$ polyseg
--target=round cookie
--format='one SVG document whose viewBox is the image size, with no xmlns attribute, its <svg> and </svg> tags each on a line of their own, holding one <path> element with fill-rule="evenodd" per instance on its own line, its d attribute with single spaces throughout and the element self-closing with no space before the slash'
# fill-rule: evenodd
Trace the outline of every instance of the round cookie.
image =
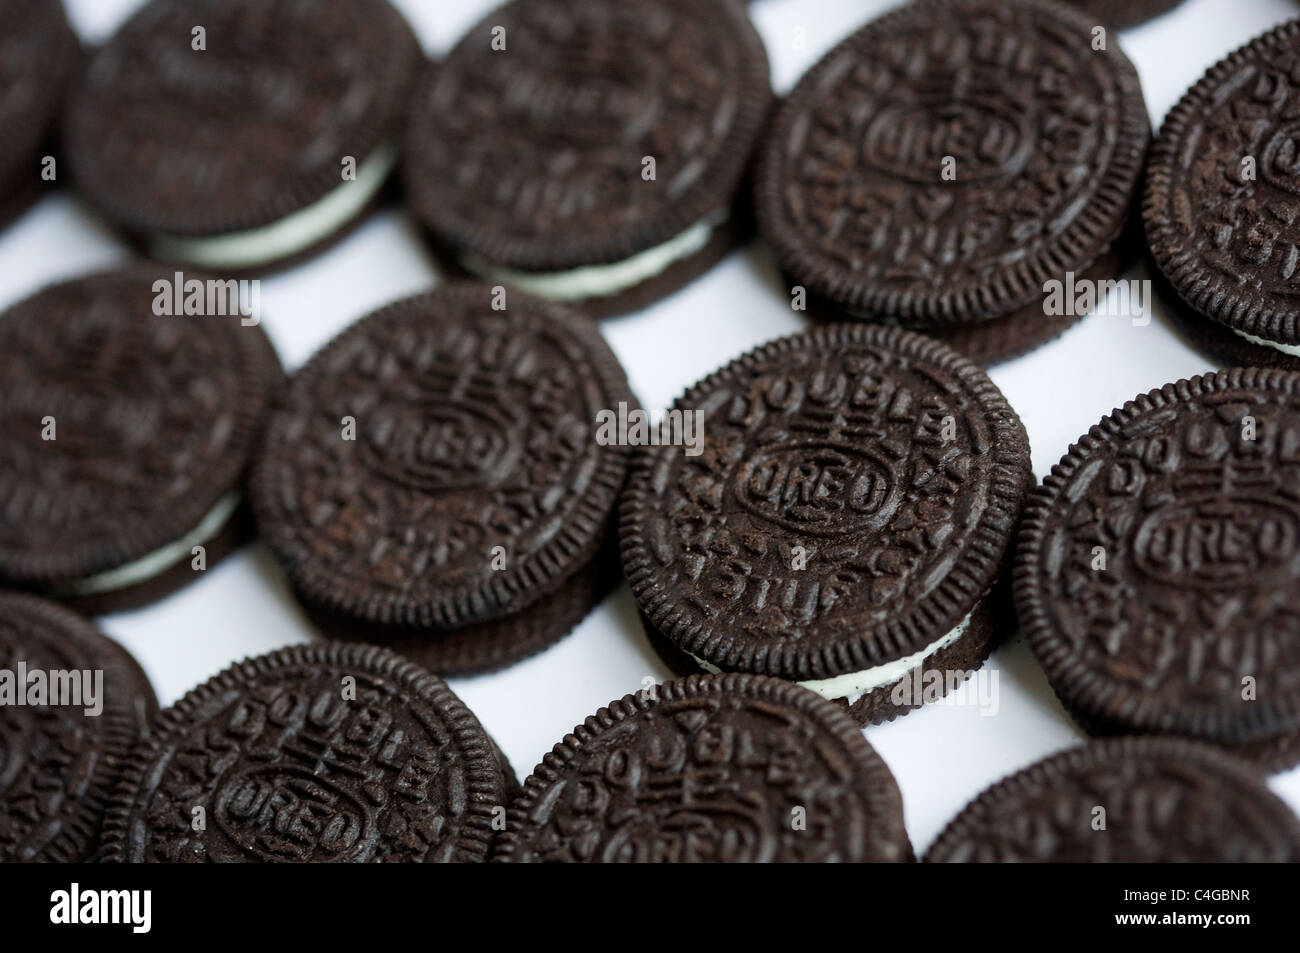
<svg viewBox="0 0 1300 953">
<path fill-rule="evenodd" d="M 688 390 L 673 410 L 702 413 L 703 453 L 692 457 L 673 445 L 638 449 L 621 502 L 620 542 L 625 573 L 653 634 L 660 634 L 707 671 L 739 671 L 783 677 L 845 704 L 861 723 L 887 720 L 920 705 L 934 690 L 915 695 L 916 682 L 931 686 L 936 672 L 946 695 L 989 655 L 998 633 L 998 586 L 1031 476 L 1024 426 L 984 371 L 934 339 L 901 329 L 860 324 L 827 326 L 775 341 L 746 354 Z"/>
<path fill-rule="evenodd" d="M 1122 738 L 1093 742 L 1046 759 L 986 789 L 947 826 L 925 856 L 925 862 L 1172 863 L 1300 862 L 1300 820 L 1251 767 L 1208 746 L 1170 738 Z"/>
<path fill-rule="evenodd" d="M 1175 320 L 1194 327 L 1198 318 L 1218 323 L 1212 330 L 1192 330 L 1187 336 L 1216 355 L 1300 371 L 1300 322 L 1295 304 L 1300 260 L 1300 231 L 1294 223 L 1300 212 L 1300 166 L 1294 160 L 1300 129 L 1293 118 L 1300 103 L 1300 73 L 1295 52 L 1300 40 L 1300 23 L 1292 20 L 1255 39 L 1209 69 L 1169 113 L 1152 148 L 1144 193 L 1143 217 L 1152 259 L 1175 295 Z"/>
<path fill-rule="evenodd" d="M 1135 26 L 1157 17 L 1177 7 L 1183 0 L 1068 0 L 1072 5 L 1079 7 L 1082 11 L 1099 19 L 1102 24 L 1124 29 Z"/>
<path fill-rule="evenodd" d="M 107 801 L 129 752 L 148 733 L 148 724 L 156 709 L 156 700 L 147 678 L 125 649 L 97 631 L 88 621 L 59 605 L 29 595 L 0 592 L 0 698 L 4 728 L 0 735 L 0 862 L 40 861 L 83 862 L 94 858 Z"/>
<path fill-rule="evenodd" d="M 507 813 L 507 827 L 498 840 L 494 860 L 508 862 L 895 862 L 913 859 L 903 821 L 901 796 L 892 774 L 853 722 L 838 709 L 812 693 L 776 679 L 744 675 L 696 676 L 627 695 L 583 721 L 544 757 Z"/>
<path fill-rule="evenodd" d="M 493 310 L 499 296 L 485 285 L 457 284 L 395 303 L 359 321 L 323 349 L 295 377 L 270 421 L 250 484 L 260 532 L 308 609 L 327 621 L 331 635 L 406 646 L 415 658 L 444 674 L 461 674 L 505 665 L 564 635 L 591 604 L 605 585 L 594 560 L 604 544 L 627 467 L 627 449 L 597 443 L 597 413 L 633 402 L 621 367 L 593 324 L 563 307 L 510 291 L 503 310 Z M 458 630 L 492 623 L 475 634 Z"/>
<path fill-rule="evenodd" d="M 211 566 L 242 539 L 241 485 L 262 419 L 282 378 L 278 360 L 261 326 L 250 324 L 223 298 L 224 307 L 199 315 L 158 314 L 160 300 L 170 305 L 174 275 L 155 266 L 135 265 L 50 286 L 0 315 L 0 539 L 0 585 L 42 592 L 92 612 L 122 609 L 152 601 L 195 578 L 195 546 L 204 546 L 204 569 Z"/>
<path fill-rule="evenodd" d="M 742 5 L 734 0 L 648 0 L 630 5 L 598 0 L 517 0 L 490 13 L 430 72 L 413 108 L 402 172 L 410 203 L 438 251 L 454 266 L 489 282 L 579 306 L 594 317 L 621 313 L 647 304 L 689 282 L 721 258 L 745 231 L 744 218 L 732 206 L 748 204 L 745 170 L 772 101 L 767 54 Z"/>
<path fill-rule="evenodd" d="M 150 743 L 138 749 L 127 765 L 105 823 L 103 857 L 106 862 L 393 862 L 397 861 L 468 862 L 485 860 L 494 833 L 493 819 L 509 798 L 513 781 L 503 758 L 476 718 L 439 678 L 386 650 L 372 646 L 331 644 L 291 647 L 237 664 L 194 690 L 158 716 Z M 206 822 L 200 831 L 192 823 L 200 807 Z"/>
<path fill-rule="evenodd" d="M 308 0 L 151 0 L 96 53 L 69 107 L 63 130 L 74 184 L 100 213 L 154 258 L 211 269 L 253 271 L 301 259 L 340 236 L 376 202 L 396 160 L 406 104 L 425 59 L 410 26 L 386 0 L 337 0 L 326 5 Z"/>
<path fill-rule="evenodd" d="M 1117 45 L 1091 49 L 1091 18 L 1047 0 L 919 0 L 869 23 L 822 57 L 778 107 L 757 162 L 756 207 L 759 228 L 790 279 L 852 316 L 925 330 L 953 327 L 969 337 L 985 332 L 997 339 L 988 345 L 967 341 L 972 353 L 1005 354 L 1049 338 L 1058 323 L 1036 315 L 1033 335 L 1008 345 L 1006 320 L 1042 302 L 1049 282 L 1087 273 L 1122 241 L 1151 131 L 1136 71 Z"/>
<path fill-rule="evenodd" d="M 81 48 L 67 20 L 61 1 L 0 0 L 0 22 L 6 25 L 0 36 L 0 141 L 5 145 L 0 151 L 0 229 L 9 224 L 37 200 L 49 184 L 43 177 L 43 153 L 49 148 L 67 90 L 80 66 Z"/>
<path fill-rule="evenodd" d="M 1030 500 L 1019 536 L 1014 593 L 1022 628 L 1061 701 L 1091 734 L 1173 734 L 1218 743 L 1274 769 L 1300 762 L 1300 463 L 1300 374 L 1257 369 L 1232 369 L 1179 382 L 1141 396 L 1105 418 L 1074 445 Z"/>
</svg>

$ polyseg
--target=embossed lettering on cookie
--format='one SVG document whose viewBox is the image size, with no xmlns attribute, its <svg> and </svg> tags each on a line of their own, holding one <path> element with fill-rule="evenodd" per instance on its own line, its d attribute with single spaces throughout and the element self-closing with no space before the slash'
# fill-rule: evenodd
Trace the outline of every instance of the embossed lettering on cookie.
<svg viewBox="0 0 1300 953">
<path fill-rule="evenodd" d="M 104 811 L 125 759 L 146 732 L 157 703 L 147 677 L 126 650 L 102 634 L 87 621 L 66 608 L 26 594 L 0 593 L 0 709 L 4 723 L 0 736 L 0 861 L 82 862 L 93 858 L 99 841 Z"/>
<path fill-rule="evenodd" d="M 758 155 L 755 192 L 758 224 L 788 279 L 845 316 L 894 323 L 957 339 L 983 362 L 1018 354 L 1055 337 L 1082 315 L 1049 315 L 1043 305 L 1048 283 L 1086 276 L 1091 280 L 1114 278 L 1128 258 L 1126 232 L 1151 131 L 1137 72 L 1115 42 L 1093 49 L 1093 19 L 1054 0 L 918 0 L 873 21 L 835 47 L 803 77 L 777 110 Z"/>
<path fill-rule="evenodd" d="M 746 354 L 688 390 L 673 407 L 703 412 L 704 452 L 692 457 L 673 447 L 646 448 L 635 457 L 621 505 L 620 542 L 625 571 L 654 641 L 668 640 L 681 660 L 709 671 L 737 671 L 780 676 L 847 705 L 861 723 L 888 720 L 952 690 L 984 662 L 993 647 L 1004 601 L 1000 579 L 1031 476 L 1027 436 L 1020 420 L 985 372 L 951 349 L 921 334 L 876 325 L 838 324 L 778 340 Z"/>
<path fill-rule="evenodd" d="M 1093 734 L 1159 733 L 1193 737 L 1227 746 L 1242 755 L 1278 769 L 1300 762 L 1300 407 L 1300 374 L 1256 368 L 1232 369 L 1167 385 L 1135 399 L 1105 418 L 1074 445 L 1030 499 L 1019 541 L 1014 593 L 1022 627 L 1064 706 Z"/>
<path fill-rule="evenodd" d="M 52 182 L 46 181 L 41 150 L 48 148 L 67 92 L 82 58 L 79 43 L 66 19 L 62 2 L 33 3 L 28 0 L 0 0 L 0 70 L 0 143 L 5 144 L 0 151 L 0 229 L 26 210 Z"/>
<path fill-rule="evenodd" d="M 627 312 L 666 295 L 710 268 L 749 230 L 744 176 L 772 99 L 766 51 L 742 4 L 729 0 L 517 0 L 489 14 L 433 69 L 412 110 L 402 174 L 412 207 L 448 264 L 494 284 L 503 283 L 552 300 L 581 304 L 588 314 L 605 315 Z"/>
<path fill-rule="evenodd" d="M 263 418 L 283 373 L 266 333 L 222 297 L 220 309 L 206 293 L 201 314 L 157 314 L 160 297 L 170 304 L 177 290 L 171 269 L 134 265 L 50 286 L 0 316 L 0 585 L 37 591 L 95 613 L 149 603 L 192 580 L 246 538 L 249 522 L 241 508 L 242 483 Z"/>
<path fill-rule="evenodd" d="M 335 644 L 288 648 L 234 665 L 159 714 L 150 741 L 132 754 L 105 823 L 102 858 L 107 862 L 446 862 L 483 861 L 516 782 L 495 745 L 475 717 L 439 678 L 386 650 L 372 646 Z"/>
<path fill-rule="evenodd" d="M 901 794 L 888 767 L 842 710 L 804 689 L 774 678 L 734 675 L 694 676 L 629 695 L 594 714 L 556 745 L 525 783 L 523 792 L 510 809 L 494 860 L 509 862 L 851 862 L 912 860 L 912 851 L 903 823 Z"/>
<path fill-rule="evenodd" d="M 947 826 L 925 856 L 925 862 L 1112 862 L 1125 863 L 1224 862 L 1300 862 L 1300 819 L 1270 790 L 1256 769 L 1210 746 L 1171 738 L 1130 738 L 1099 740 L 1045 759 L 983 791 Z"/>
<path fill-rule="evenodd" d="M 1143 215 L 1149 246 L 1177 325 L 1191 343 L 1231 365 L 1267 366 L 1300 371 L 1300 327 L 1296 304 L 1300 280 L 1300 120 L 1300 22 L 1291 21 L 1255 39 L 1212 67 L 1169 112 L 1152 149 L 1144 196 Z"/>
<path fill-rule="evenodd" d="M 152 0 L 123 26 L 94 57 L 64 119 L 64 134 L 73 182 L 95 208 L 153 258 L 221 270 L 259 270 L 299 260 L 340 235 L 375 203 L 396 162 L 404 108 L 424 60 L 417 40 L 403 17 L 385 0 Z"/>
<path fill-rule="evenodd" d="M 630 455 L 624 447 L 598 444 L 595 425 L 600 410 L 633 403 L 622 368 L 592 322 L 567 308 L 511 290 L 504 298 L 485 285 L 460 283 L 395 303 L 359 321 L 322 349 L 294 378 L 270 420 L 249 485 L 259 529 L 310 614 L 331 636 L 386 644 L 440 674 L 466 674 L 502 667 L 561 638 L 600 600 L 618 576 L 611 526 Z"/>
</svg>

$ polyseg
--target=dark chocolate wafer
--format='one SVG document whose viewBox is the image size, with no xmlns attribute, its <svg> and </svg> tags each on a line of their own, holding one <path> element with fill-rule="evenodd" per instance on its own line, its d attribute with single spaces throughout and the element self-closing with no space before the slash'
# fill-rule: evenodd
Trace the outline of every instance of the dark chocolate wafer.
<svg viewBox="0 0 1300 953">
<path fill-rule="evenodd" d="M 9 587 L 31 589 L 101 612 L 147 603 L 194 578 L 238 543 L 242 482 L 264 414 L 281 379 L 279 363 L 264 330 L 239 311 L 239 300 L 222 281 L 188 277 L 179 283 L 171 269 L 141 264 L 53 285 L 0 314 L 0 544 L 0 582 Z M 176 314 L 177 288 L 192 282 L 199 292 L 191 301 L 201 313 Z"/>
<path fill-rule="evenodd" d="M 591 606 L 577 607 L 604 586 L 592 562 L 605 541 L 627 465 L 627 449 L 597 443 L 597 414 L 633 402 L 617 360 L 589 321 L 561 306 L 475 284 L 455 284 L 388 306 L 346 330 L 299 371 L 271 420 L 250 486 L 259 529 L 305 603 L 354 640 L 405 641 L 418 629 L 430 642 L 414 655 L 446 675 L 499 666 L 538 649 L 542 632 L 559 639 Z M 530 627 L 529 619 L 508 620 L 558 592 L 579 573 L 587 573 Z M 468 632 L 439 641 L 448 631 L 503 622 L 496 635 L 467 645 Z"/>
<path fill-rule="evenodd" d="M 494 858 L 506 862 L 845 862 L 910 860 L 913 854 L 903 825 L 902 800 L 893 776 L 852 720 L 817 695 L 778 679 L 735 675 L 697 676 L 652 687 L 612 703 L 576 727 L 538 765 L 511 809 Z"/>
<path fill-rule="evenodd" d="M 74 182 L 95 208 L 155 258 L 223 270 L 257 270 L 300 257 L 337 237 L 372 205 L 395 165 L 407 103 L 424 60 L 410 26 L 387 0 L 337 0 L 325 5 L 309 0 L 150 0 L 96 53 L 70 106 L 63 130 Z"/>
<path fill-rule="evenodd" d="M 970 337 L 988 329 L 993 345 L 968 344 L 973 354 L 1019 350 L 1057 330 L 1046 321 L 1012 347 L 1005 342 L 1008 318 L 1042 301 L 1049 282 L 1085 273 L 1121 240 L 1133 202 L 1151 129 L 1136 71 L 1116 43 L 1093 49 L 1091 18 L 1050 0 L 919 0 L 870 23 L 837 46 L 809 71 L 777 109 L 757 163 L 756 204 L 759 228 L 790 278 L 851 316 L 927 330 L 954 326 Z"/>
<path fill-rule="evenodd" d="M 982 662 L 995 642 L 994 593 L 1031 478 L 1024 426 L 986 375 L 967 359 L 931 338 L 900 329 L 861 324 L 825 326 L 757 348 L 688 390 L 672 409 L 702 414 L 703 452 L 691 457 L 672 445 L 638 450 L 621 505 L 620 537 L 625 571 L 650 626 L 707 670 L 752 672 L 790 678 L 832 699 L 844 699 L 864 721 L 885 720 L 914 707 L 898 685 L 913 685 L 915 672 L 960 661 L 965 674 Z"/>
<path fill-rule="evenodd" d="M 1096 742 L 1047 758 L 981 792 L 944 830 L 924 858 L 928 862 L 1172 863 L 1300 862 L 1300 819 L 1270 790 L 1256 769 L 1209 746 L 1171 738 L 1120 738 Z"/>
<path fill-rule="evenodd" d="M 1088 731 L 1098 734 L 1151 733 L 1181 735 L 1217 743 L 1278 769 L 1300 758 L 1300 424 L 1300 374 L 1255 368 L 1233 369 L 1178 382 L 1139 397 L 1108 416 L 1075 444 L 1031 498 L 1019 537 L 1014 596 L 1023 629 L 1060 699 Z"/>
<path fill-rule="evenodd" d="M 45 164 L 66 94 L 81 64 L 81 48 L 67 20 L 61 0 L 0 0 L 0 133 L 0 229 L 7 225 L 58 180 L 58 166 Z"/>
<path fill-rule="evenodd" d="M 1295 159 L 1300 143 L 1300 129 L 1295 118 L 1300 106 L 1300 71 L 1296 69 L 1295 50 L 1300 41 L 1300 21 L 1283 24 L 1243 46 L 1212 67 L 1170 111 L 1153 146 L 1145 186 L 1143 216 L 1152 259 L 1174 293 L 1175 320 L 1191 329 L 1187 336 L 1204 350 L 1237 362 L 1262 363 L 1300 371 L 1300 318 L 1295 303 L 1300 274 L 1300 166 Z M 1218 325 L 1208 330 L 1194 328 L 1198 318 Z"/>
<path fill-rule="evenodd" d="M 128 763 L 105 824 L 102 859 L 109 862 L 439 862 L 484 860 L 500 823 L 512 784 L 508 767 L 476 718 L 439 678 L 388 651 L 372 646 L 332 644 L 288 648 L 237 664 L 196 689 L 158 716 L 151 741 L 137 750 Z"/>
<path fill-rule="evenodd" d="M 157 702 L 147 678 L 126 650 L 96 630 L 87 620 L 59 605 L 29 595 L 0 592 L 0 811 L 0 861 L 83 862 L 95 856 L 107 801 L 128 754 L 146 734 Z"/>
<path fill-rule="evenodd" d="M 413 107 L 403 173 L 412 208 L 443 256 L 484 280 L 577 305 L 592 314 L 614 314 L 644 305 L 688 282 L 724 255 L 741 232 L 732 206 L 749 201 L 743 185 L 751 149 L 758 139 L 772 99 L 766 51 L 742 4 L 729 0 L 647 0 L 633 4 L 593 0 L 517 0 L 494 11 L 472 29 L 430 74 Z"/>
</svg>

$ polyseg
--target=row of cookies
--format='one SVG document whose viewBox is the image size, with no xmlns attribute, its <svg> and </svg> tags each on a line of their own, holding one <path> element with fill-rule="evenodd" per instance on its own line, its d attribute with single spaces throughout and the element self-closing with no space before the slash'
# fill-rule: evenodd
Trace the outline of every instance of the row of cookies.
<svg viewBox="0 0 1300 953">
<path fill-rule="evenodd" d="M 581 307 L 593 316 L 627 312 L 664 296 L 711 267 L 758 226 L 802 311 L 898 323 L 940 336 L 984 364 L 1012 357 L 1056 337 L 1088 309 L 1044 313 L 1045 285 L 1072 276 L 1092 283 L 1115 279 L 1138 253 L 1143 170 L 1151 130 L 1136 70 L 1107 30 L 1162 12 L 1174 4 L 1055 3 L 1050 0 L 925 0 L 871 22 L 828 52 L 779 103 L 774 103 L 766 51 L 742 4 L 728 0 L 615 4 L 604 1 L 509 3 L 479 22 L 437 65 L 426 62 L 410 26 L 386 0 L 347 0 L 322 17 L 311 4 L 280 4 L 265 12 L 234 3 L 152 0 L 89 57 L 81 57 L 56 2 L 27 20 L 12 72 L 25 84 L 11 123 L 25 134 L 6 179 L 14 196 L 31 196 L 55 182 L 44 134 L 58 132 L 71 183 L 104 220 L 148 257 L 229 274 L 261 272 L 303 260 L 346 233 L 380 202 L 396 168 L 406 203 L 447 270 Z M 1153 155 L 1144 201 L 1157 259 L 1180 295 L 1251 336 L 1235 341 L 1290 343 L 1290 331 L 1264 314 L 1242 314 L 1184 274 L 1169 166 L 1207 118 L 1197 103 L 1214 102 L 1212 75 L 1174 113 Z M 1284 32 L 1259 49 L 1285 48 Z M 1258 158 L 1288 154 L 1282 142 Z"/>
<path fill-rule="evenodd" d="M 70 610 L 28 595 L 0 594 L 0 651 L 19 660 L 23 698 L 7 719 L 5 785 L 0 803 L 0 861 L 208 862 L 898 862 L 913 859 L 900 792 L 889 769 L 842 710 L 804 688 L 764 675 L 698 675 L 641 690 L 597 712 L 558 742 L 520 789 L 509 764 L 479 722 L 439 677 L 383 648 L 342 643 L 285 649 L 232 666 L 157 715 L 148 682 L 127 653 Z M 1095 742 L 1046 759 L 984 791 L 947 826 L 925 856 L 931 862 L 1010 861 L 1290 861 L 1300 859 L 1300 821 L 1244 763 L 1206 745 L 1176 739 L 1127 737 Z"/>
</svg>

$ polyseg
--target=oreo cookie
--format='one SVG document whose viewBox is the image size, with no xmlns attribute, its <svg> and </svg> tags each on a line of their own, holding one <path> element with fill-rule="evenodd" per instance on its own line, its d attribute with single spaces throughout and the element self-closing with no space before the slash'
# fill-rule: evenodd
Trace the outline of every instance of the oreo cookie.
<svg viewBox="0 0 1300 953">
<path fill-rule="evenodd" d="M 777 110 L 759 155 L 756 177 L 757 222 L 787 279 L 849 316 L 949 335 L 987 360 L 1023 352 L 1059 334 L 1073 319 L 1049 315 L 1050 284 L 1088 276 L 1121 246 L 1151 133 L 1136 70 L 1115 43 L 1093 49 L 1093 19 L 1049 0 L 920 0 L 873 21 L 835 47 L 804 76 Z"/>
<path fill-rule="evenodd" d="M 516 0 L 487 15 L 430 74 L 413 107 L 403 171 L 410 204 L 436 247 L 454 270 L 606 316 L 636 309 L 679 288 L 715 264 L 746 231 L 746 167 L 772 101 L 767 53 L 742 4 L 731 0 L 646 0 L 636 3 L 583 0 Z"/>
<path fill-rule="evenodd" d="M 1183 0 L 1068 0 L 1071 4 L 1096 17 L 1104 24 L 1120 29 L 1124 29 L 1135 26 L 1162 15 L 1178 6 Z"/>
<path fill-rule="evenodd" d="M 0 585 L 37 591 L 95 613 L 130 608 L 157 599 L 193 579 L 241 542 L 249 528 L 241 510 L 241 484 L 262 420 L 281 378 L 279 363 L 265 332 L 236 309 L 231 283 L 179 278 L 154 266 L 139 264 L 50 286 L 0 315 L 0 542 Z M 201 292 L 203 314 L 172 313 L 177 290 L 192 281 Z"/>
<path fill-rule="evenodd" d="M 377 646 L 336 645 L 288 648 L 239 663 L 193 691 L 158 716 L 153 737 L 130 758 L 105 823 L 102 859 L 108 862 L 308 862 L 483 861 L 515 784 L 508 765 L 477 719 L 439 678 Z"/>
<path fill-rule="evenodd" d="M 813 694 L 781 680 L 746 675 L 694 676 L 629 695 L 589 717 L 542 759 L 510 810 L 493 860 L 509 862 L 846 862 L 912 860 L 912 851 L 903 823 L 901 794 L 889 769 L 844 712 Z"/>
<path fill-rule="evenodd" d="M 1210 69 L 1170 111 L 1152 148 L 1144 195 L 1143 216 L 1152 259 L 1172 295 L 1175 320 L 1191 343 L 1230 364 L 1249 364 L 1300 370 L 1300 324 L 1297 320 L 1294 289 L 1300 253 L 1300 235 L 1293 223 L 1300 210 L 1300 169 L 1291 158 L 1297 147 L 1294 117 L 1300 101 L 1300 72 L 1296 58 L 1300 21 L 1284 24 L 1243 46 Z"/>
<path fill-rule="evenodd" d="M 270 421 L 250 484 L 259 530 L 303 602 L 328 635 L 393 646 L 440 674 L 466 674 L 504 666 L 563 637 L 612 586 L 614 559 L 599 555 L 611 536 L 610 525 L 627 466 L 627 450 L 597 442 L 597 418 L 602 410 L 633 403 L 621 366 L 590 321 L 558 305 L 465 282 L 401 301 L 368 316 L 336 338 L 298 372 Z"/>
<path fill-rule="evenodd" d="M 1023 630 L 1062 703 L 1094 735 L 1149 733 L 1184 736 L 1222 745 L 1269 767 L 1280 768 L 1300 762 L 1300 444 L 1300 374 L 1257 369 L 1233 369 L 1164 386 L 1116 409 L 1073 446 L 1030 500 L 1019 539 L 1014 594 Z"/>
<path fill-rule="evenodd" d="M 64 131 L 75 185 L 98 211 L 153 258 L 211 269 L 251 271 L 299 260 L 338 237 L 376 203 L 396 162 L 405 107 L 424 60 L 410 25 L 386 0 L 338 0 L 325 5 L 309 0 L 151 0 L 98 51 L 70 104 Z"/>
<path fill-rule="evenodd" d="M 676 446 L 645 447 L 635 456 L 621 505 L 620 543 L 625 572 L 650 631 L 705 670 L 746 672 L 787 678 L 847 707 L 859 723 L 886 721 L 955 689 L 990 653 L 1000 630 L 1003 569 L 1031 476 L 1025 427 L 985 372 L 934 339 L 896 328 L 859 324 L 827 326 L 769 343 L 743 356 L 689 389 L 672 410 L 702 416 L 703 451 L 692 457 Z"/>
<path fill-rule="evenodd" d="M 0 35 L 0 138 L 5 145 L 0 152 L 0 228 L 5 227 L 35 202 L 57 176 L 57 166 L 49 169 L 44 163 L 66 95 L 81 64 L 81 47 L 67 20 L 61 0 L 0 0 L 0 23 L 6 25 Z"/>
<path fill-rule="evenodd" d="M 924 858 L 928 862 L 1173 863 L 1300 862 L 1300 820 L 1251 767 L 1208 746 L 1167 738 L 1121 738 L 1095 742 L 1057 754 L 986 789 L 944 829 Z"/>
<path fill-rule="evenodd" d="M 147 677 L 126 650 L 96 630 L 88 621 L 59 605 L 25 594 L 0 592 L 0 700 L 4 729 L 0 737 L 0 862 L 32 861 L 83 862 L 95 857 L 107 801 L 129 752 L 148 732 L 157 704 Z"/>
</svg>

